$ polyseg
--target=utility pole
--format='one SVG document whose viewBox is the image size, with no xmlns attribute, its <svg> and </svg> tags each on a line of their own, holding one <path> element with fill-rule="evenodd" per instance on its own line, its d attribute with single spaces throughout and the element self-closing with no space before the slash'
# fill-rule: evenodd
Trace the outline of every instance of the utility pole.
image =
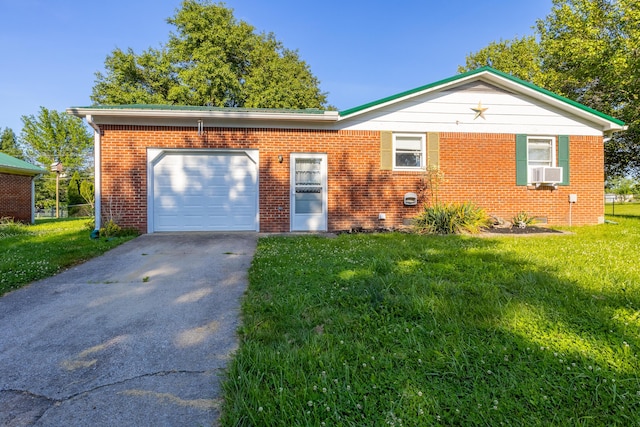
<svg viewBox="0 0 640 427">
<path fill-rule="evenodd" d="M 56 218 L 59 218 L 59 180 L 61 175 L 63 171 L 63 167 L 61 161 L 57 161 L 51 164 L 51 171 L 56 173 Z"/>
</svg>

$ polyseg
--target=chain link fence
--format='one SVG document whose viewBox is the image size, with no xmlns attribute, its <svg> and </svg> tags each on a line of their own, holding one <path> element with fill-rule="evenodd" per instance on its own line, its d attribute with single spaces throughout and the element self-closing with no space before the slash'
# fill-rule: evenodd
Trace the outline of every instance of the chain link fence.
<svg viewBox="0 0 640 427">
<path fill-rule="evenodd" d="M 77 205 L 60 205 L 58 214 L 59 218 L 78 217 L 84 217 L 93 216 L 93 207 L 89 204 L 79 204 Z M 35 208 L 35 218 L 56 218 L 56 210 L 55 206 L 48 208 Z"/>
</svg>

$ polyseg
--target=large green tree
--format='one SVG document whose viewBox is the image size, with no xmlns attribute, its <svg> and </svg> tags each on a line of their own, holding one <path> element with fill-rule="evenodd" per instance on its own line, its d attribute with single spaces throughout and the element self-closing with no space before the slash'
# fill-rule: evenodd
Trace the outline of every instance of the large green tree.
<svg viewBox="0 0 640 427">
<path fill-rule="evenodd" d="M 544 77 L 547 86 L 555 91 L 598 110 L 624 120 L 630 126 L 626 132 L 616 134 L 605 145 L 607 176 L 611 177 L 632 174 L 640 177 L 640 3 L 636 0 L 554 0 L 552 12 L 545 20 L 538 20 L 537 27 L 540 39 Z"/>
<path fill-rule="evenodd" d="M 498 42 L 492 42 L 487 46 L 478 51 L 467 56 L 465 65 L 458 67 L 458 72 L 470 71 L 485 66 L 489 66 L 524 80 L 537 84 L 542 84 L 541 73 L 540 46 L 534 36 L 525 36 L 511 40 L 501 40 Z"/>
<path fill-rule="evenodd" d="M 39 163 L 47 169 L 54 161 L 60 161 L 67 171 L 83 170 L 90 167 L 90 155 L 93 144 L 93 136 L 81 119 L 66 113 L 48 109 L 41 106 L 37 115 L 22 116 L 23 127 L 20 139 L 22 144 L 26 149 L 26 154 L 31 160 Z"/>
<path fill-rule="evenodd" d="M 91 168 L 91 152 L 93 141 L 93 135 L 80 119 L 66 113 L 40 107 L 38 115 L 22 116 L 23 127 L 19 142 L 26 148 L 26 155 L 29 160 L 47 169 L 55 162 L 61 162 L 66 176 L 72 176 L 75 171 L 85 172 Z M 55 174 L 51 173 L 36 180 L 36 204 L 42 207 L 49 207 L 55 200 Z M 61 185 L 60 196 L 61 201 L 66 202 L 66 185 Z"/>
<path fill-rule="evenodd" d="M 21 149 L 20 149 L 16 135 L 11 128 L 5 128 L 0 134 L 0 151 L 11 156 L 21 159 L 23 159 L 24 155 Z"/>
<path fill-rule="evenodd" d="M 552 91 L 625 121 L 629 126 L 628 131 L 616 134 L 605 145 L 606 171 L 608 178 L 631 174 L 640 177 L 640 3 L 636 0 L 553 0 L 552 10 L 546 18 L 538 20 L 535 29 L 535 36 L 525 38 L 538 45 L 537 58 L 531 55 L 535 48 L 521 50 L 521 41 L 495 43 L 467 57 L 466 65 L 460 71 L 471 69 L 479 65 L 493 65 L 497 68 L 524 78 Z M 522 70 L 514 70 L 513 63 L 521 62 Z"/>
<path fill-rule="evenodd" d="M 243 21 L 236 20 L 232 11 L 222 3 L 212 3 L 208 0 L 184 0 L 174 16 L 167 20 L 176 28 L 170 35 L 167 43 L 159 49 L 149 49 L 138 55 L 131 49 L 124 51 L 116 48 L 105 60 L 105 73 L 97 72 L 91 99 L 98 104 L 130 104 L 135 103 L 160 104 L 201 105 L 232 107 L 293 108 L 323 108 L 326 103 L 326 95 L 320 91 L 318 79 L 312 74 L 308 65 L 299 57 L 297 52 L 287 49 L 271 34 L 257 33 L 254 27 Z"/>
</svg>

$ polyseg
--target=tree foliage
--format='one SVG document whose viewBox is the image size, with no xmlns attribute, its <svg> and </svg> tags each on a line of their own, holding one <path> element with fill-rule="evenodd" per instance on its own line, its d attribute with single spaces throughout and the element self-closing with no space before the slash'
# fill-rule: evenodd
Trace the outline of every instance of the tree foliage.
<svg viewBox="0 0 640 427">
<path fill-rule="evenodd" d="M 67 185 L 67 200 L 70 205 L 74 205 L 83 204 L 84 200 L 80 194 L 81 177 L 78 171 L 75 171 L 72 176 Z"/>
<path fill-rule="evenodd" d="M 93 214 L 93 203 L 94 196 L 93 185 L 90 181 L 83 179 L 78 171 L 75 171 L 68 183 L 67 188 L 67 202 L 69 206 L 68 211 L 68 216 L 89 216 Z"/>
<path fill-rule="evenodd" d="M 23 126 L 22 132 L 20 137 L 22 145 L 26 147 L 26 154 L 30 159 L 39 163 L 48 169 L 53 162 L 60 161 L 68 172 L 87 168 L 87 160 L 93 144 L 93 137 L 81 119 L 66 113 L 48 109 L 41 106 L 38 115 L 22 116 Z"/>
<path fill-rule="evenodd" d="M 1 152 L 19 159 L 24 159 L 24 155 L 18 144 L 16 135 L 11 128 L 5 128 L 0 134 L 0 152 Z"/>
<path fill-rule="evenodd" d="M 639 186 L 638 182 L 634 179 L 623 177 L 618 177 L 613 179 L 608 183 L 607 187 L 610 192 L 618 196 L 617 199 L 619 201 L 623 201 L 627 200 L 628 196 L 632 195 L 638 192 Z"/>
<path fill-rule="evenodd" d="M 48 170 L 53 162 L 61 161 L 65 173 L 70 176 L 76 171 L 86 171 L 91 165 L 90 155 L 94 138 L 80 118 L 61 112 L 41 107 L 37 116 L 31 115 L 22 117 L 23 127 L 20 139 L 21 145 L 25 147 L 26 155 L 31 162 L 38 163 Z M 55 174 L 49 174 L 38 178 L 35 182 L 36 192 L 36 204 L 41 207 L 48 207 L 55 203 Z M 60 202 L 66 202 L 66 185 L 60 185 Z"/>
<path fill-rule="evenodd" d="M 80 184 L 80 194 L 86 203 L 89 204 L 93 215 L 93 213 L 95 202 L 95 194 L 94 185 L 93 181 L 87 180 L 83 180 Z"/>
<path fill-rule="evenodd" d="M 287 49 L 272 34 L 256 33 L 255 28 L 243 21 L 236 20 L 231 9 L 226 8 L 222 3 L 216 4 L 206 0 L 183 0 L 181 8 L 167 21 L 177 29 L 170 34 L 168 42 L 160 49 L 149 49 L 138 55 L 129 48 L 126 52 L 116 48 L 105 60 L 105 74 L 98 72 L 91 99 L 98 104 L 159 104 L 204 105 L 228 107 L 298 108 L 322 108 L 326 102 L 326 95 L 319 90 L 319 81 L 311 72 L 309 66 L 299 58 L 297 52 Z"/>
<path fill-rule="evenodd" d="M 640 3 L 636 0 L 553 0 L 552 10 L 546 18 L 537 21 L 534 36 L 508 42 L 493 43 L 478 52 L 467 57 L 466 65 L 460 71 L 468 70 L 480 65 L 490 65 L 530 81 L 552 91 L 622 120 L 630 126 L 628 131 L 615 134 L 605 145 L 606 171 L 608 178 L 631 174 L 640 175 Z M 522 49 L 522 41 L 526 39 L 538 45 L 537 54 L 534 48 Z M 520 61 L 522 70 L 518 71 L 516 64 Z"/>
<path fill-rule="evenodd" d="M 492 42 L 486 47 L 477 52 L 467 56 L 465 65 L 458 67 L 458 72 L 470 71 L 485 66 L 489 66 L 507 73 L 526 81 L 536 84 L 541 84 L 540 78 L 541 74 L 540 47 L 534 36 L 526 36 L 518 39 L 495 42 Z"/>
<path fill-rule="evenodd" d="M 116 48 L 105 60 L 105 68 L 108 73 L 104 76 L 101 72 L 96 73 L 96 81 L 91 98 L 97 104 L 169 104 L 173 101 L 169 94 L 170 89 L 178 85 L 178 80 L 165 52 L 161 50 L 149 49 L 137 56 L 130 48 L 126 52 Z"/>
</svg>

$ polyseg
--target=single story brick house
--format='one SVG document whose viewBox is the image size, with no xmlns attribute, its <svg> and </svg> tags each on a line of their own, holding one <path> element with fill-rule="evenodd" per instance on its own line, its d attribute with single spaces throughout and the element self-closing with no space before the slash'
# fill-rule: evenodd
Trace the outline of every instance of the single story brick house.
<svg viewBox="0 0 640 427">
<path fill-rule="evenodd" d="M 155 105 L 118 105 L 68 108 L 68 113 L 85 118 L 95 131 L 96 197 L 97 224 L 112 218 L 123 227 L 135 227 L 144 233 L 199 230 L 246 230 L 270 232 L 341 230 L 400 226 L 420 212 L 422 206 L 437 197 L 439 202 L 472 201 L 492 215 L 508 220 L 522 210 L 548 224 L 596 224 L 604 221 L 604 160 L 603 139 L 626 128 L 623 122 L 492 68 L 485 67 L 343 111 L 253 109 Z M 429 187 L 430 170 L 438 169 L 444 177 L 436 191 Z"/>
<path fill-rule="evenodd" d="M 29 223 L 33 223 L 35 218 L 34 210 L 35 202 L 34 178 L 38 175 L 48 172 L 47 171 L 4 153 L 0 153 L 0 218 L 11 218 L 16 221 Z"/>
</svg>

